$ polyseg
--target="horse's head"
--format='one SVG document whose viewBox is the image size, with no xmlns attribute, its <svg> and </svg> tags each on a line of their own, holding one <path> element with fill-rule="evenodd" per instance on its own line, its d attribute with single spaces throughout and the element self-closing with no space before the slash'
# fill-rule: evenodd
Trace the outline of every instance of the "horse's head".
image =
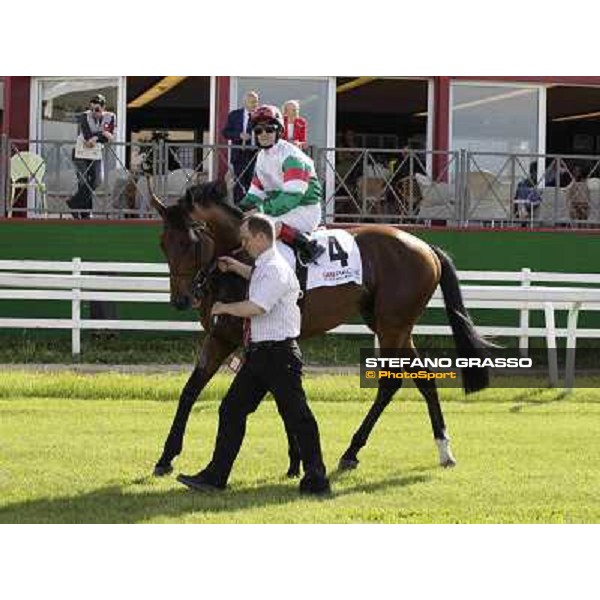
<svg viewBox="0 0 600 600">
<path fill-rule="evenodd" d="M 225 253 L 240 245 L 240 227 L 243 216 L 243 212 L 238 208 L 230 204 L 227 200 L 227 188 L 223 182 L 213 181 L 190 187 L 179 201 L 179 205 L 190 217 L 194 222 L 204 224 L 214 237 L 218 252 Z"/>
<path fill-rule="evenodd" d="M 160 247 L 168 262 L 170 274 L 170 286 L 171 304 L 179 310 L 185 310 L 190 308 L 196 299 L 194 289 L 197 278 L 203 274 L 214 259 L 214 244 L 210 236 L 203 232 L 200 227 L 193 223 L 185 211 L 178 205 L 167 207 L 154 196 L 151 202 L 163 219 L 163 229 L 160 241 Z"/>
<path fill-rule="evenodd" d="M 171 303 L 180 310 L 188 309 L 206 290 L 207 284 L 214 270 L 216 256 L 226 253 L 239 246 L 239 227 L 243 213 L 226 202 L 226 186 L 218 182 L 209 182 L 189 188 L 176 205 L 167 207 L 151 192 L 151 203 L 162 217 L 164 224 L 160 245 L 169 265 L 170 273 Z"/>
</svg>

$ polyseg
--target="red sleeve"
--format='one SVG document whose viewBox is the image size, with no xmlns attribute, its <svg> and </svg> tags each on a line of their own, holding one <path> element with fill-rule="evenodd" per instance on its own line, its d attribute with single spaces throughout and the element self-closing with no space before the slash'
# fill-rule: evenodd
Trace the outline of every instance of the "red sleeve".
<svg viewBox="0 0 600 600">
<path fill-rule="evenodd" d="M 306 143 L 307 139 L 307 123 L 305 119 L 301 117 L 298 117 L 295 122 L 294 127 L 294 136 L 295 140 L 302 143 Z"/>
<path fill-rule="evenodd" d="M 282 134 L 282 138 L 286 141 L 290 141 L 288 138 L 288 120 L 287 116 L 284 116 L 284 128 Z"/>
</svg>

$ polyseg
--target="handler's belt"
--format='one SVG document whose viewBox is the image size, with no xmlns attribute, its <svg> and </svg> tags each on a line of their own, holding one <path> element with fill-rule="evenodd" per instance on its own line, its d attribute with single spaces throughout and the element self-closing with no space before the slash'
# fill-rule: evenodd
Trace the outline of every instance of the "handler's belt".
<svg viewBox="0 0 600 600">
<path fill-rule="evenodd" d="M 267 349 L 279 349 L 292 348 L 297 347 L 297 342 L 296 338 L 286 338 L 288 339 L 277 341 L 272 341 L 250 342 L 248 348 L 248 352 Z"/>
</svg>

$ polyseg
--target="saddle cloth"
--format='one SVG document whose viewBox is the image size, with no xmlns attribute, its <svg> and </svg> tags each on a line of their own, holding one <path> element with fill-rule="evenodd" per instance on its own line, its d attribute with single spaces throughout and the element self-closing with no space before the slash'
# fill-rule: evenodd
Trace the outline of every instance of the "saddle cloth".
<svg viewBox="0 0 600 600">
<path fill-rule="evenodd" d="M 359 248 L 353 236 L 344 230 L 338 229 L 328 229 L 322 228 L 311 233 L 310 238 L 315 239 L 326 249 L 316 263 L 311 263 L 308 268 L 306 290 L 321 287 L 329 287 L 351 283 L 362 285 L 362 263 Z M 297 267 L 295 254 L 291 247 L 281 241 L 277 241 L 277 248 L 295 271 Z"/>
</svg>

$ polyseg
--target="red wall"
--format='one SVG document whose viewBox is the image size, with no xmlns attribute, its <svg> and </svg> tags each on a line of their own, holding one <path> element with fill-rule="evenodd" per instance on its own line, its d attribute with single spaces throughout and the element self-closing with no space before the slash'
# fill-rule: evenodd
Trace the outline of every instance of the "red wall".
<svg viewBox="0 0 600 600">
<path fill-rule="evenodd" d="M 226 123 L 229 111 L 230 101 L 230 76 L 220 76 L 216 78 L 217 93 L 216 98 L 216 130 L 215 141 L 219 144 L 226 144 L 227 140 L 220 134 Z M 223 178 L 227 169 L 227 150 L 219 150 L 219 157 L 217 175 L 219 178 Z"/>
<path fill-rule="evenodd" d="M 14 139 L 28 139 L 29 135 L 30 93 L 30 77 L 5 77 L 5 106 L 3 118 L 3 133 L 7 134 Z"/>
</svg>

